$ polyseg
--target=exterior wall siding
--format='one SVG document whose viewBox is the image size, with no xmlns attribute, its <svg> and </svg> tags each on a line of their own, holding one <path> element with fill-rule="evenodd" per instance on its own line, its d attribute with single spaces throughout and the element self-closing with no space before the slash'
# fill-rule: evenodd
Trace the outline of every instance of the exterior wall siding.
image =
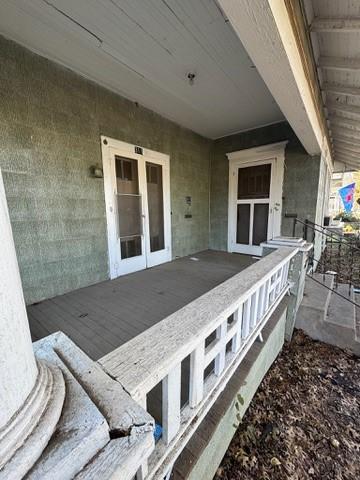
<svg viewBox="0 0 360 480">
<path fill-rule="evenodd" d="M 25 296 L 29 304 L 108 279 L 108 264 L 105 205 L 103 179 L 91 178 L 90 167 L 101 162 L 100 134 L 170 155 L 170 178 L 172 217 L 172 248 L 174 257 L 186 255 L 209 248 L 227 250 L 228 170 L 228 152 L 287 140 L 283 194 L 283 213 L 297 213 L 299 218 L 315 220 L 322 196 L 318 194 L 320 159 L 307 155 L 288 124 L 284 122 L 226 137 L 214 142 L 180 126 L 44 58 L 34 54 L 13 42 L 0 37 L 0 129 L 1 133 L 0 164 L 3 175 Z M 282 233 L 287 235 L 292 233 L 292 221 L 283 218 Z M 187 196 L 192 196 L 192 206 L 188 207 L 185 200 Z M 192 218 L 184 218 L 187 213 L 192 213 Z"/>
<path fill-rule="evenodd" d="M 228 218 L 228 174 L 229 162 L 225 154 L 235 151 L 278 142 L 288 140 L 285 153 L 285 165 L 283 191 L 282 222 L 281 230 L 283 235 L 292 235 L 293 220 L 285 217 L 285 213 L 296 213 L 299 219 L 307 219 L 315 221 L 318 202 L 318 192 L 320 161 L 320 157 L 311 157 L 305 151 L 287 122 L 279 123 L 233 135 L 215 141 L 214 151 L 211 162 L 211 171 L 210 236 L 210 248 L 222 250 L 227 250 Z M 301 235 L 302 233 L 299 228 L 296 234 Z"/>
<path fill-rule="evenodd" d="M 108 273 L 105 206 L 103 180 L 90 177 L 89 169 L 92 165 L 101 163 L 100 135 L 105 135 L 170 155 L 173 256 L 182 256 L 208 248 L 209 232 L 209 164 L 212 142 L 167 120 L 159 115 L 111 92 L 0 36 L 0 125 L 1 135 L 0 158 L 23 285 L 27 303 L 33 303 L 78 288 L 107 279 Z M 184 218 L 186 211 L 185 196 L 192 196 L 191 218 Z"/>
</svg>

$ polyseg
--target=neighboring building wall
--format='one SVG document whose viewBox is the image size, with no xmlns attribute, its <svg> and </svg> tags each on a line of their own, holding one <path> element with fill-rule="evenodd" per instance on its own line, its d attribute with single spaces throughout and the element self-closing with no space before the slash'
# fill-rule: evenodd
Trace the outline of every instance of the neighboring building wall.
<svg viewBox="0 0 360 480">
<path fill-rule="evenodd" d="M 105 135 L 170 155 L 173 256 L 181 256 L 208 248 L 209 230 L 209 161 L 212 142 L 163 118 L 153 112 L 139 106 L 5 39 L 0 36 L 0 123 L 1 135 L 0 158 L 26 300 L 31 303 L 107 279 L 108 271 L 105 209 L 103 180 L 89 177 L 89 167 L 97 163 L 101 164 L 100 135 Z M 192 218 L 183 218 L 186 211 L 185 196 L 192 196 Z"/>
<path fill-rule="evenodd" d="M 220 139 L 216 141 L 211 163 L 211 182 L 210 189 L 211 193 L 210 210 L 210 247 L 216 249 L 227 250 L 228 220 L 228 180 L 229 162 L 226 153 L 257 146 L 270 144 L 282 141 L 288 140 L 285 153 L 285 162 L 282 215 L 282 235 L 292 235 L 293 219 L 285 218 L 285 214 L 297 214 L 299 219 L 315 221 L 318 203 L 318 193 L 320 162 L 320 157 L 310 157 L 305 151 L 287 122 L 276 124 L 244 132 Z M 301 236 L 302 230 L 298 228 L 296 234 Z"/>
</svg>

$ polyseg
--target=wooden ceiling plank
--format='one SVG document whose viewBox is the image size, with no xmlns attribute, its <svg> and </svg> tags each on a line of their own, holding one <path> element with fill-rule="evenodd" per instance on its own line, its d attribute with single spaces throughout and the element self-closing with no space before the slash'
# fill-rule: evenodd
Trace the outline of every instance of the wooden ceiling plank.
<svg viewBox="0 0 360 480">
<path fill-rule="evenodd" d="M 335 153 L 338 154 L 344 155 L 346 157 L 351 160 L 359 161 L 360 163 L 360 154 L 353 154 L 343 150 L 339 148 L 335 148 Z"/>
<path fill-rule="evenodd" d="M 360 148 L 355 146 L 356 145 L 351 146 L 347 144 L 345 144 L 335 139 L 334 144 L 334 148 L 338 148 L 345 151 L 349 152 L 351 154 L 360 155 Z"/>
<path fill-rule="evenodd" d="M 355 131 L 353 130 L 349 130 L 338 128 L 335 126 L 330 129 L 333 136 L 333 138 L 337 138 L 340 136 L 344 137 L 349 140 L 352 141 L 360 141 L 360 132 Z"/>
<path fill-rule="evenodd" d="M 343 125 L 347 125 L 346 129 L 350 127 L 349 126 L 353 127 L 354 130 L 360 130 L 360 122 L 356 120 L 350 119 L 345 117 L 341 117 L 334 115 L 330 115 L 329 117 L 330 123 L 342 127 Z"/>
<path fill-rule="evenodd" d="M 360 96 L 360 88 L 358 87 L 345 86 L 345 85 L 329 83 L 324 83 L 322 86 L 322 90 L 326 92 L 338 94 L 342 95 L 351 96 L 357 97 Z"/>
<path fill-rule="evenodd" d="M 330 69 L 346 71 L 351 71 L 355 70 L 356 71 L 360 70 L 360 58 L 353 58 L 326 56 L 320 56 L 318 62 L 318 67 L 326 69 Z"/>
<path fill-rule="evenodd" d="M 337 155 L 336 160 L 338 162 L 340 162 L 346 165 L 346 166 L 351 168 L 355 170 L 359 170 L 360 166 L 360 164 L 353 163 L 353 162 L 346 159 L 347 158 L 339 157 Z"/>
<path fill-rule="evenodd" d="M 340 142 L 345 145 L 345 144 L 351 146 L 358 146 L 360 149 L 360 135 L 358 138 L 354 137 L 349 137 L 341 135 L 339 135 L 333 132 L 333 140 L 337 142 Z"/>
<path fill-rule="evenodd" d="M 323 33 L 340 32 L 345 33 L 360 32 L 360 18 L 326 18 L 317 17 L 313 21 L 310 27 L 311 32 Z"/>
<path fill-rule="evenodd" d="M 351 105 L 339 102 L 328 102 L 327 101 L 326 106 L 329 110 L 333 110 L 346 112 L 357 115 L 360 115 L 360 108 L 359 106 Z"/>
</svg>

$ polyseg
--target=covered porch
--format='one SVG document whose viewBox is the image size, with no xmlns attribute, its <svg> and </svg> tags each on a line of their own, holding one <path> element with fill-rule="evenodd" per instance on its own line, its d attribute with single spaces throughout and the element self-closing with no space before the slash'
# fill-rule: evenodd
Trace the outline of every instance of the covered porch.
<svg viewBox="0 0 360 480">
<path fill-rule="evenodd" d="M 309 245 L 300 238 L 290 238 L 293 218 L 323 218 L 331 157 L 325 120 L 318 115 L 320 107 L 303 68 L 307 59 L 299 58 L 298 34 L 285 4 L 275 9 L 273 2 L 212 0 L 198 2 L 158 1 L 27 1 L 17 0 L 0 5 L 0 125 L 4 134 L 0 154 L 0 220 L 8 249 L 0 252 L 0 299 L 5 313 L 0 340 L 0 364 L 13 374 L 3 380 L 13 388 L 0 421 L 0 443 L 2 427 L 11 432 L 5 458 L 0 458 L 0 480 L 10 471 L 17 478 L 76 480 L 108 479 L 169 480 L 176 461 L 202 435 L 200 426 L 213 421 L 216 401 L 219 423 L 225 409 L 238 422 L 242 407 L 248 406 L 259 382 L 292 332 L 306 270 Z M 225 424 L 227 434 L 218 445 L 210 431 L 203 436 L 220 454 L 232 435 L 233 421 Z M 235 403 L 243 384 L 247 384 L 240 407 Z M 287 49 L 288 44 L 297 45 L 296 52 Z M 38 446 L 30 455 L 23 449 Z M 50 423 L 42 412 L 53 414 Z M 33 400 L 33 410 L 28 408 L 27 399 Z M 208 480 L 209 474 L 194 477 Z M 24 444 L 23 431 L 29 432 Z"/>
<path fill-rule="evenodd" d="M 31 305 L 27 309 L 33 342 L 55 332 L 62 331 L 93 359 L 97 360 L 136 336 L 257 261 L 254 257 L 248 255 L 234 254 L 211 250 L 206 250 L 190 256 L 180 258 L 158 266 L 80 289 Z M 153 348 L 161 348 L 155 344 Z"/>
</svg>

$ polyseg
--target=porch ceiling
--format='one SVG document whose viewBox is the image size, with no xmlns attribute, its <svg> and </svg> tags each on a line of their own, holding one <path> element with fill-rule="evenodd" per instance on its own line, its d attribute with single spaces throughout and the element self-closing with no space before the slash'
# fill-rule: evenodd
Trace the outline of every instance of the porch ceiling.
<svg viewBox="0 0 360 480">
<path fill-rule="evenodd" d="M 318 72 L 332 141 L 335 161 L 344 163 L 349 170 L 360 169 L 360 60 L 359 56 L 360 34 L 360 3 L 352 0 L 335 1 L 331 0 L 306 0 L 306 4 L 310 31 L 318 68 Z"/>
<path fill-rule="evenodd" d="M 216 138 L 236 132 L 279 121 L 284 118 L 277 105 L 234 31 L 214 0 L 181 0 L 76 0 L 2 0 L 0 6 L 0 33 L 40 54 L 68 67 L 74 71 L 207 137 Z M 188 74 L 196 75 L 192 85 L 188 78 Z"/>
</svg>

